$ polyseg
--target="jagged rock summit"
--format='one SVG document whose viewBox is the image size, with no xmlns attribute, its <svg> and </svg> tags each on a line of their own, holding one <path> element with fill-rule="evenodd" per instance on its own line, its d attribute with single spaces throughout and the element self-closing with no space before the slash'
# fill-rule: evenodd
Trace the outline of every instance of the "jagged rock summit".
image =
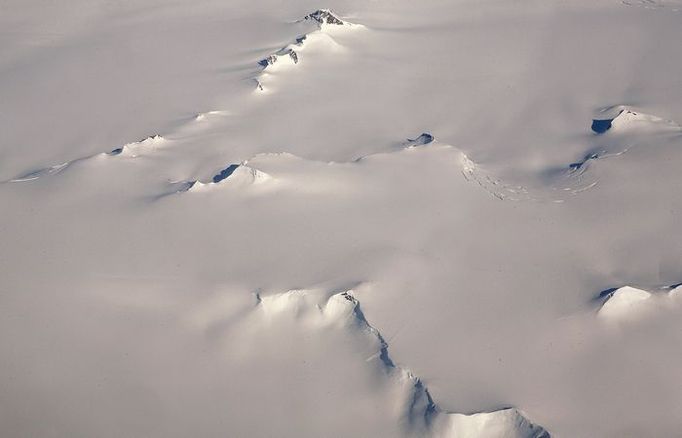
<svg viewBox="0 0 682 438">
<path fill-rule="evenodd" d="M 320 9 L 304 17 L 304 20 L 309 21 L 314 21 L 321 25 L 343 25 L 347 24 L 336 16 L 331 10 L 327 9 Z"/>
<path fill-rule="evenodd" d="M 276 52 L 259 61 L 258 64 L 264 68 L 274 64 L 283 57 L 292 63 L 297 64 L 299 60 L 298 54 L 294 49 L 294 47 L 301 47 L 307 39 L 309 34 L 305 34 L 296 38 L 295 42 L 282 48 Z M 338 26 L 351 25 L 341 20 L 328 9 L 321 9 L 305 16 L 301 21 L 315 22 L 321 30 L 326 25 Z"/>
<path fill-rule="evenodd" d="M 298 63 L 298 56 L 296 52 L 291 48 L 287 47 L 282 49 L 271 55 L 259 61 L 258 64 L 264 68 L 266 68 L 270 65 L 272 65 L 277 62 L 280 57 L 284 57 L 288 56 L 294 64 Z"/>
</svg>

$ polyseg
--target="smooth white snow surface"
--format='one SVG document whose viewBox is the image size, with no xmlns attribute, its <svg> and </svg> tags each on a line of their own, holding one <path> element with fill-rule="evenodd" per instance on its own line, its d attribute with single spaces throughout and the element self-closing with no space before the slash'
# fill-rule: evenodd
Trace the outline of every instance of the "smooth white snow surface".
<svg viewBox="0 0 682 438">
<path fill-rule="evenodd" d="M 336 0 L 323 4 L 307 1 L 90 1 L 4 0 L 0 6 L 0 233 L 0 436 L 77 437 L 371 437 L 516 438 L 673 437 L 682 435 L 682 302 L 679 285 L 682 278 L 682 85 L 682 3 L 671 0 L 376 1 Z"/>
<path fill-rule="evenodd" d="M 603 318 L 611 320 L 625 318 L 629 316 L 641 308 L 645 301 L 651 298 L 652 294 L 646 291 L 628 286 L 615 290 L 608 298 L 599 311 L 599 315 Z"/>
</svg>

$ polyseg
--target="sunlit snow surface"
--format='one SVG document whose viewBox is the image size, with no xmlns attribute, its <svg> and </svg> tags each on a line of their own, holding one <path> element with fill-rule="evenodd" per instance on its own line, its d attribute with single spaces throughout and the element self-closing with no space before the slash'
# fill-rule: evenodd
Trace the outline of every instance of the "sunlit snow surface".
<svg viewBox="0 0 682 438">
<path fill-rule="evenodd" d="M 670 0 L 486 1 L 257 1 L 137 2 L 10 0 L 0 5 L 0 233 L 0 436 L 77 437 L 441 437 L 446 438 L 679 437 L 682 430 L 682 264 L 682 86 L 682 2 Z"/>
</svg>

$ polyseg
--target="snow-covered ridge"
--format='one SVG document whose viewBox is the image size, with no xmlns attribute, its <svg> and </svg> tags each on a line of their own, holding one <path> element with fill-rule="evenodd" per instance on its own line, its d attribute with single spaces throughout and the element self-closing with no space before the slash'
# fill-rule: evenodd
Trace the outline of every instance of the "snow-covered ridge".
<svg viewBox="0 0 682 438">
<path fill-rule="evenodd" d="M 436 436 L 447 438 L 550 438 L 550 434 L 543 428 L 531 422 L 518 410 L 514 408 L 509 408 L 497 411 L 478 413 L 469 415 L 457 414 L 448 414 L 443 416 L 441 430 Z"/>
<path fill-rule="evenodd" d="M 652 294 L 647 291 L 629 286 L 625 286 L 615 290 L 608 295 L 604 303 L 598 311 L 599 317 L 610 320 L 621 319 L 628 316 L 637 311 L 643 302 L 651 298 Z"/>
<path fill-rule="evenodd" d="M 297 65 L 301 59 L 299 52 L 305 49 L 308 45 L 312 44 L 319 45 L 324 44 L 327 50 L 337 50 L 340 48 L 331 36 L 336 32 L 364 27 L 360 25 L 344 21 L 328 9 L 320 9 L 304 17 L 298 22 L 307 22 L 314 23 L 317 29 L 297 37 L 294 42 L 283 47 L 258 62 L 258 64 L 263 70 L 255 79 L 258 91 L 266 91 L 265 85 L 267 74 L 282 67 Z"/>
<path fill-rule="evenodd" d="M 134 142 L 130 142 L 106 152 L 98 153 L 78 158 L 52 166 L 32 171 L 12 179 L 4 182 L 21 182 L 32 181 L 41 178 L 58 174 L 75 164 L 101 158 L 108 157 L 135 158 L 145 155 L 159 149 L 170 140 L 161 134 L 154 134 Z M 171 141 L 173 135 L 184 130 L 199 126 L 203 123 L 207 123 L 211 118 L 215 117 L 228 115 L 229 112 L 222 110 L 213 110 L 197 114 L 179 127 L 177 132 L 171 133 Z"/>
<path fill-rule="evenodd" d="M 530 194 L 526 187 L 519 185 L 514 185 L 506 183 L 488 172 L 470 158 L 462 151 L 450 145 L 445 146 L 458 152 L 459 158 L 459 165 L 462 174 L 467 181 L 474 183 L 478 185 L 492 196 L 500 200 L 521 201 L 536 200 Z M 412 139 L 408 139 L 404 145 L 404 149 L 408 150 L 423 146 L 435 144 L 436 139 L 431 133 L 425 132 Z"/>
<path fill-rule="evenodd" d="M 55 165 L 45 168 L 34 171 L 28 173 L 10 180 L 8 182 L 23 182 L 35 180 L 44 177 L 57 174 L 61 172 L 74 163 L 83 159 L 78 159 L 70 161 Z"/>
<path fill-rule="evenodd" d="M 459 171 L 466 181 L 476 184 L 496 199 L 511 201 L 522 201 L 535 200 L 524 186 L 508 184 L 493 175 L 471 159 L 457 147 L 441 143 L 430 133 L 423 133 L 403 143 L 400 148 L 386 152 L 380 152 L 360 157 L 354 160 L 345 162 L 334 162 L 320 161 L 319 163 L 331 165 L 348 164 L 356 164 L 373 159 L 379 159 L 387 155 L 404 153 L 408 154 L 417 153 L 441 153 L 453 156 L 453 172 Z M 297 156 L 287 152 L 272 152 L 268 153 L 259 153 L 248 160 L 249 162 L 276 161 L 289 162 L 296 161 L 308 163 L 313 163 L 317 161 Z"/>
<path fill-rule="evenodd" d="M 596 115 L 592 122 L 591 129 L 596 135 L 607 134 L 633 132 L 643 132 L 645 133 L 659 131 L 681 131 L 682 129 L 678 124 L 670 120 L 666 120 L 660 117 L 642 112 L 623 105 L 620 105 L 612 107 L 608 107 L 602 110 Z"/>
<path fill-rule="evenodd" d="M 496 178 L 468 157 L 464 152 L 453 146 L 439 143 L 431 133 L 425 132 L 402 143 L 400 149 L 372 154 L 347 162 L 347 164 L 357 163 L 367 159 L 388 154 L 424 152 L 441 150 L 445 153 L 454 153 L 456 166 L 453 171 L 459 170 L 467 181 L 475 183 L 497 199 L 504 200 L 528 200 L 532 199 L 525 187 L 507 184 Z M 244 188 L 255 185 L 260 185 L 274 179 L 269 173 L 247 165 L 250 161 L 258 162 L 262 160 L 314 162 L 314 161 L 285 152 L 258 153 L 250 158 L 237 164 L 231 164 L 204 178 L 181 179 L 171 182 L 169 194 L 186 192 L 202 191 L 221 186 L 236 188 Z M 107 152 L 81 158 L 29 173 L 11 180 L 13 182 L 29 181 L 48 176 L 58 174 L 77 162 L 93 159 L 116 157 L 135 158 L 151 152 L 160 147 L 169 140 L 160 135 L 153 135 L 136 142 L 132 142 Z M 208 117 L 225 114 L 225 111 L 211 111 L 197 115 L 191 120 L 196 123 L 205 121 Z M 343 164 L 343 162 L 323 162 L 327 164 Z"/>
<path fill-rule="evenodd" d="M 216 116 L 224 116 L 229 114 L 229 112 L 222 110 L 211 110 L 213 111 L 201 112 L 203 113 L 198 113 L 194 118 L 195 121 L 204 121 L 211 117 Z"/>
<path fill-rule="evenodd" d="M 515 408 L 507 408 L 491 412 L 477 413 L 469 415 L 444 411 L 436 405 L 424 383 L 408 369 L 395 363 L 388 351 L 389 345 L 379 331 L 369 323 L 361 309 L 360 303 L 351 290 L 331 295 L 325 302 L 319 304 L 319 292 L 311 290 L 293 290 L 263 297 L 257 294 L 257 307 L 268 319 L 282 315 L 295 318 L 296 321 L 309 327 L 320 328 L 328 326 L 334 326 L 349 330 L 356 330 L 364 334 L 378 345 L 378 350 L 368 361 L 380 366 L 391 381 L 401 389 L 402 398 L 399 402 L 400 410 L 398 421 L 402 423 L 407 435 L 453 438 L 496 438 L 500 437 L 521 438 L 549 438 L 550 434 L 542 427 L 534 424 L 526 418 L 522 412 Z"/>
<path fill-rule="evenodd" d="M 222 169 L 211 177 L 211 179 L 206 181 L 194 180 L 175 183 L 178 187 L 176 192 L 203 191 L 223 184 L 229 187 L 235 187 L 244 188 L 248 186 L 262 184 L 272 179 L 266 173 L 248 166 L 244 162 L 240 164 L 232 164 Z"/>
<path fill-rule="evenodd" d="M 134 436 L 178 438 L 189 436 L 284 437 L 403 437 L 532 435 L 532 421 L 559 437 L 678 436 L 681 428 L 682 381 L 682 300 L 676 292 L 655 288 L 679 279 L 682 135 L 662 122 L 636 119 L 646 113 L 682 122 L 682 101 L 679 15 L 662 8 L 625 7 L 620 0 L 553 2 L 368 1 L 347 3 L 273 2 L 109 2 L 24 0 L 4 2 L 2 54 L 1 182 L 23 175 L 40 181 L 0 185 L 3 206 L 2 341 L 5 347 L 0 398 L 3 436 Z M 598 303 L 594 294 L 607 287 L 630 285 L 642 293 L 618 293 Z M 164 142 L 123 147 L 150 134 L 162 134 Z M 623 323 L 611 324 L 608 313 L 624 301 Z M 359 302 L 362 318 L 349 311 L 343 291 Z M 681 0 L 624 0 L 645 5 L 679 4 Z M 628 104 L 614 112 L 592 112 L 608 104 Z M 340 15 L 308 14 L 321 7 L 331 7 Z M 591 130 L 592 120 L 605 121 L 602 134 Z M 264 93 L 255 90 L 254 79 L 263 73 Z M 274 53 L 280 59 L 257 65 Z M 270 178 L 256 184 L 259 171 Z"/>
<path fill-rule="evenodd" d="M 646 290 L 642 288 L 627 286 L 609 290 L 602 292 L 599 297 L 602 303 L 597 313 L 599 318 L 605 321 L 612 322 L 622 322 L 639 318 L 660 310 L 661 307 L 672 304 L 671 300 L 678 296 L 682 291 L 682 286 L 676 285 L 661 288 L 657 290 Z"/>
<path fill-rule="evenodd" d="M 522 201 L 535 200 L 524 186 L 508 184 L 493 175 L 471 159 L 462 151 L 454 146 L 438 142 L 432 134 L 425 132 L 402 143 L 399 148 L 388 152 L 380 152 L 363 156 L 348 162 L 322 162 L 326 164 L 355 164 L 390 154 L 411 153 L 423 153 L 434 152 L 454 155 L 454 162 L 453 171 L 460 171 L 465 180 L 476 184 L 496 199 L 511 201 Z M 261 153 L 253 157 L 248 161 L 255 161 L 260 159 L 277 160 L 299 160 L 310 162 L 315 162 L 289 153 Z"/>
<path fill-rule="evenodd" d="M 146 150 L 153 149 L 166 140 L 161 135 L 153 135 L 136 142 L 129 143 L 113 150 L 107 153 L 107 155 L 115 156 L 118 155 L 134 158 Z"/>
<path fill-rule="evenodd" d="M 119 156 L 131 158 L 135 158 L 159 146 L 166 141 L 161 135 L 153 135 L 135 142 L 131 142 L 107 152 L 86 156 L 38 170 L 30 172 L 10 180 L 7 182 L 24 182 L 36 180 L 41 178 L 58 174 L 64 171 L 71 166 L 77 163 L 91 160 L 98 157 L 107 156 L 112 157 Z"/>
</svg>

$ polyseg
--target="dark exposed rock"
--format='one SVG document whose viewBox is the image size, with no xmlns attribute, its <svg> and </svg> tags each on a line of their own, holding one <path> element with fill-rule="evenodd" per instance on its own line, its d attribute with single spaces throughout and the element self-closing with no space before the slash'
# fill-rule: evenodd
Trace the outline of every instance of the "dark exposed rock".
<svg viewBox="0 0 682 438">
<path fill-rule="evenodd" d="M 613 119 L 608 119 L 600 120 L 594 119 L 592 123 L 591 130 L 598 134 L 606 133 L 605 132 L 607 131 L 611 128 Z"/>
<path fill-rule="evenodd" d="M 595 160 L 600 158 L 600 154 L 598 153 L 591 153 L 587 155 L 580 161 L 576 162 L 569 165 L 569 169 L 576 171 L 581 169 L 587 162 L 591 160 Z"/>
<path fill-rule="evenodd" d="M 311 20 L 315 21 L 319 24 L 323 24 L 344 25 L 345 23 L 333 14 L 330 10 L 322 9 L 323 10 L 318 10 L 304 17 L 304 20 Z"/>
<path fill-rule="evenodd" d="M 238 164 L 233 164 L 222 170 L 212 178 L 212 182 L 217 183 L 229 177 L 239 166 Z"/>
<path fill-rule="evenodd" d="M 264 59 L 259 61 L 258 64 L 265 68 L 266 67 L 273 64 L 277 61 L 277 57 L 274 55 L 269 55 L 268 57 Z"/>
<path fill-rule="evenodd" d="M 408 139 L 409 143 L 413 146 L 425 145 L 430 143 L 434 141 L 434 136 L 428 133 L 423 133 L 414 139 Z"/>
<path fill-rule="evenodd" d="M 297 53 L 293 50 L 284 48 L 274 54 L 270 55 L 257 63 L 264 68 L 268 67 L 270 65 L 275 64 L 280 56 L 284 56 L 288 55 L 292 60 L 294 64 L 298 63 L 298 57 Z"/>
<path fill-rule="evenodd" d="M 591 127 L 592 131 L 598 134 L 602 134 L 608 131 L 612 126 L 613 120 L 624 112 L 620 111 L 615 117 L 608 119 L 593 119 Z M 631 111 L 626 111 L 629 113 Z"/>
</svg>

